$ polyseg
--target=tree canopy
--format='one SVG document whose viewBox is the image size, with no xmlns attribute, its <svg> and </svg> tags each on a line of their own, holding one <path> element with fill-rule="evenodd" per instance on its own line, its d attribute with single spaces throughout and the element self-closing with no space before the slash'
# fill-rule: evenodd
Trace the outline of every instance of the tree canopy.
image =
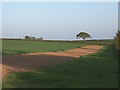
<svg viewBox="0 0 120 90">
<path fill-rule="evenodd" d="M 29 36 L 25 36 L 25 39 L 30 39 L 30 37 Z"/>
<path fill-rule="evenodd" d="M 80 38 L 84 39 L 82 40 L 85 41 L 85 39 L 90 38 L 91 38 L 91 35 L 85 32 L 81 32 L 76 35 L 77 39 Z"/>
</svg>

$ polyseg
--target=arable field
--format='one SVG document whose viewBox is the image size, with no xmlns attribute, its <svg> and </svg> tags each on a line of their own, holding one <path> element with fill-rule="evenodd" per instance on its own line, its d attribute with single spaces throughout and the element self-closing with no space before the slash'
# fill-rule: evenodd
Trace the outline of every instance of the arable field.
<svg viewBox="0 0 120 90">
<path fill-rule="evenodd" d="M 73 60 L 60 65 L 57 65 L 47 69 L 39 70 L 28 72 L 16 72 L 9 74 L 7 78 L 3 81 L 3 88 L 117 88 L 118 86 L 118 67 L 117 54 L 115 49 L 114 46 L 106 46 L 104 49 L 99 52 L 98 53 L 86 56 L 83 56 L 79 58 Z"/>
<path fill-rule="evenodd" d="M 6 55 L 21 54 L 35 52 L 44 52 L 57 51 L 66 50 L 79 47 L 84 45 L 85 44 L 73 43 L 58 42 L 48 42 L 34 41 L 19 40 L 2 40 L 2 55 Z"/>
<path fill-rule="evenodd" d="M 6 65 L 25 68 L 26 67 L 34 68 L 34 70 L 31 70 L 27 72 L 15 72 L 9 73 L 5 79 L 4 77 L 3 84 L 3 88 L 118 88 L 118 56 L 115 49 L 114 45 L 107 45 L 107 42 L 104 43 L 104 48 L 97 52 L 97 53 L 79 57 L 78 58 L 57 56 L 33 56 L 23 56 L 17 55 L 15 54 L 20 54 L 38 52 L 53 52 L 67 50 L 80 47 L 87 45 L 88 44 L 75 43 L 55 42 L 46 42 L 34 41 L 14 40 L 3 40 L 3 64 L 7 64 Z M 88 49 L 84 48 L 86 52 L 92 50 L 94 52 L 95 48 Z M 99 45 L 99 42 L 96 42 L 97 45 Z M 4 58 L 8 58 L 5 60 L 4 62 Z M 84 54 L 82 52 L 77 52 Z M 45 66 L 50 66 L 48 67 L 43 67 Z M 9 59 L 9 57 L 11 58 L 13 59 Z M 29 65 L 31 64 L 33 64 L 33 65 Z M 32 63 L 37 63 L 35 64 Z M 60 64 L 55 64 L 58 63 Z"/>
</svg>

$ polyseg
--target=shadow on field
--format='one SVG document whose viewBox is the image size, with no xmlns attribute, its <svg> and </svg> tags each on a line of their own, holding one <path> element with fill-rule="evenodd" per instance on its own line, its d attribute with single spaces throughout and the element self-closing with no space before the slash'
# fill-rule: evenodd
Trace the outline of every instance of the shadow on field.
<svg viewBox="0 0 120 90">
<path fill-rule="evenodd" d="M 33 56 L 27 56 L 17 55 L 13 55 L 11 56 L 3 56 L 2 59 L 2 64 L 14 67 L 26 69 L 33 69 L 31 70 L 36 69 L 40 69 L 52 66 L 53 65 L 64 63 L 66 61 L 70 61 L 74 59 L 75 58 L 68 57 L 54 56 L 45 55 Z"/>
</svg>

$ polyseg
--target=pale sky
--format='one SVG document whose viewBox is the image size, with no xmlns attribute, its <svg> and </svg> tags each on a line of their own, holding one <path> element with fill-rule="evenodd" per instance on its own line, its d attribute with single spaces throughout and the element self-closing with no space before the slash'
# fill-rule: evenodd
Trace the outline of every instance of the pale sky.
<svg viewBox="0 0 120 90">
<path fill-rule="evenodd" d="M 0 1 L 5 2 L 119 2 L 119 0 L 0 0 Z"/>
<path fill-rule="evenodd" d="M 29 35 L 37 37 L 42 37 L 45 39 L 52 39 L 71 40 L 75 39 L 75 35 L 80 32 L 83 31 L 88 32 L 93 38 L 94 39 L 104 39 L 113 38 L 118 29 L 118 3 L 116 2 L 101 2 L 103 3 L 97 2 L 78 2 L 74 3 L 66 2 L 58 2 L 60 3 L 49 2 L 45 3 L 41 2 L 23 2 L 19 3 L 11 2 L 5 2 L 7 3 L 3 3 L 3 20 L 2 24 L 3 28 L 2 34 L 3 38 L 22 38 L 26 35 Z"/>
</svg>

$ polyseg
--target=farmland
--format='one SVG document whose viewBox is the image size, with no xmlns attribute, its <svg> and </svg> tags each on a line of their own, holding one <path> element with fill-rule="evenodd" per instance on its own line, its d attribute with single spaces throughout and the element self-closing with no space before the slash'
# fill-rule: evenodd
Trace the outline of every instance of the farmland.
<svg viewBox="0 0 120 90">
<path fill-rule="evenodd" d="M 47 42 L 33 41 L 18 40 L 3 40 L 2 43 L 2 54 L 5 55 L 21 54 L 25 53 L 38 52 L 43 52 L 58 51 L 65 50 L 79 47 L 85 45 L 83 44 L 75 43 L 71 43 L 57 42 Z"/>
<path fill-rule="evenodd" d="M 44 2 L 39 2 L 36 0 L 23 0 L 26 2 L 22 2 L 22 0 L 16 0 L 21 3 L 11 2 L 12 1 L 0 3 L 0 7 L 3 7 L 1 14 L 1 18 L 2 22 L 0 24 L 3 24 L 1 30 L 3 30 L 0 35 L 1 35 L 0 40 L 0 52 L 1 56 L 0 70 L 3 72 L 0 72 L 0 84 L 2 84 L 2 89 L 10 89 L 14 88 L 17 89 L 22 88 L 22 89 L 26 88 L 31 89 L 38 88 L 42 89 L 47 88 L 63 88 L 70 89 L 68 88 L 93 89 L 109 89 L 118 90 L 120 85 L 118 81 L 119 77 L 119 63 L 120 53 L 118 53 L 120 50 L 120 22 L 118 25 L 119 20 L 118 16 L 120 8 L 117 2 L 94 2 L 90 1 L 85 3 L 86 2 L 80 2 L 72 0 L 69 1 L 67 0 L 55 2 L 50 2 L 47 0 Z"/>
<path fill-rule="evenodd" d="M 52 41 L 48 40 L 42 41 L 37 41 L 21 40 L 2 40 L 2 55 L 8 55 L 21 54 L 35 52 L 46 52 L 55 51 L 59 51 L 66 50 L 79 47 L 86 45 L 108 45 L 113 43 L 113 40 L 102 40 L 98 41 L 96 40 L 88 41 L 85 43 L 84 43 L 81 41 Z"/>
<path fill-rule="evenodd" d="M 90 42 L 85 44 L 78 42 L 71 43 L 61 42 L 44 42 L 32 41 L 12 40 L 3 40 L 3 63 L 6 63 L 8 66 L 10 62 L 11 66 L 12 65 L 11 63 L 14 58 L 14 57 L 18 57 L 18 63 L 15 59 L 15 65 L 13 66 L 17 67 L 18 66 L 23 68 L 25 66 L 33 67 L 34 69 L 33 71 L 23 72 L 13 72 L 8 75 L 3 81 L 3 88 L 117 88 L 118 84 L 118 67 L 117 54 L 115 48 L 113 44 L 108 44 L 108 42 L 104 41 L 104 48 L 97 52 L 98 53 L 88 55 L 86 56 L 82 56 L 78 58 L 51 56 L 26 56 L 30 58 L 26 58 L 25 56 L 26 60 L 21 60 L 25 58 L 19 58 L 21 56 L 15 55 L 12 54 L 18 54 L 36 52 L 49 52 L 53 51 L 53 52 L 66 50 L 80 47 L 91 44 Z M 29 66 L 26 62 L 31 62 L 31 59 L 35 61 L 32 61 L 32 64 L 37 63 L 37 67 L 36 69 L 36 65 L 34 66 Z M 4 60 L 4 57 L 8 57 L 13 57 L 13 59 L 9 60 L 7 60 L 7 64 Z M 47 64 L 47 68 L 46 66 L 45 68 L 41 61 L 39 64 L 36 59 L 40 60 L 40 61 L 44 60 L 44 64 L 48 63 Z M 101 43 L 95 41 L 91 41 L 93 42 L 97 45 L 101 45 Z M 52 64 L 49 66 L 49 62 L 56 63 L 56 62 L 61 64 Z M 45 59 L 48 58 L 48 61 Z M 22 63 L 21 65 L 18 64 Z M 42 68 L 39 67 L 43 66 L 42 67 Z"/>
</svg>

